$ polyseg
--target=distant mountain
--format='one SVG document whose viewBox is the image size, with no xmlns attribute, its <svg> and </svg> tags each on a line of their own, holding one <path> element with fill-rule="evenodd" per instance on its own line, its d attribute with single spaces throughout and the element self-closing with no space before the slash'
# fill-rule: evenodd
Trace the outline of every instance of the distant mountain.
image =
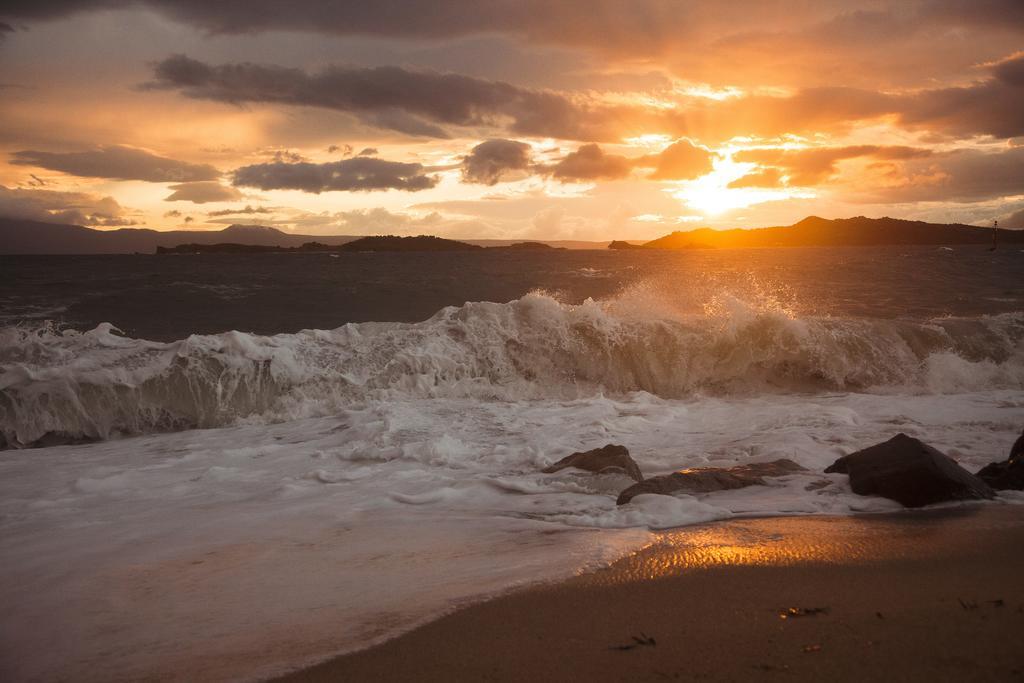
<svg viewBox="0 0 1024 683">
<path fill-rule="evenodd" d="M 265 246 L 296 247 L 314 240 L 336 245 L 352 241 L 356 236 L 317 236 L 288 234 L 272 227 L 253 225 L 232 225 L 219 231 L 158 231 L 150 229 L 123 229 L 103 231 L 76 225 L 56 224 L 16 219 L 0 218 L 0 254 L 87 254 L 154 253 L 157 246 L 172 247 L 186 243 L 205 244 L 232 243 Z"/>
<path fill-rule="evenodd" d="M 641 245 L 647 249 L 753 248 L 814 246 L 851 246 L 991 244 L 993 240 L 993 229 L 959 224 L 937 224 L 888 218 L 873 219 L 862 217 L 832 220 L 811 216 L 793 225 L 752 229 L 715 230 L 704 228 L 683 232 L 675 232 Z M 999 229 L 997 239 L 999 244 L 1024 243 L 1024 230 Z"/>
<path fill-rule="evenodd" d="M 313 241 L 328 245 L 336 246 L 357 240 L 358 236 L 340 235 L 330 236 L 290 234 L 272 227 L 256 225 L 232 225 L 222 230 L 208 231 L 159 231 L 143 228 L 137 229 L 97 230 L 77 225 L 47 223 L 20 219 L 0 218 L 0 254 L 87 254 L 154 253 L 157 247 L 171 248 L 193 244 L 207 245 L 226 244 L 296 248 Z M 572 240 L 557 240 L 543 243 L 550 246 L 574 249 L 602 249 L 606 243 Z M 507 247 L 522 243 L 515 240 L 463 240 L 464 243 L 486 247 Z"/>
<path fill-rule="evenodd" d="M 831 220 L 811 216 L 793 225 L 752 229 L 715 230 L 708 228 L 673 233 L 641 245 L 622 241 L 609 243 L 574 241 L 518 242 L 511 240 L 463 240 L 458 242 L 469 247 L 501 247 L 529 250 L 546 246 L 576 249 L 636 249 L 754 248 L 763 247 L 891 245 L 928 244 L 992 244 L 993 229 L 957 224 L 936 224 L 887 218 L 873 219 L 862 217 Z M 159 231 L 148 229 L 97 230 L 77 225 L 57 224 L 0 217 L 0 254 L 85 254 L 154 253 L 158 247 L 170 248 L 193 245 L 237 245 L 297 249 L 312 241 L 333 248 L 360 239 L 382 239 L 342 235 L 332 236 L 290 234 L 272 227 L 256 225 L 233 225 L 218 231 Z M 1024 230 L 999 229 L 997 233 L 999 244 L 1024 244 Z M 415 251 L 429 250 L 421 244 Z"/>
<path fill-rule="evenodd" d="M 319 242 L 308 242 L 296 247 L 233 243 L 200 244 L 196 243 L 188 243 L 170 247 L 156 246 L 156 254 L 245 253 L 304 252 L 363 252 L 367 251 L 398 252 L 478 251 L 485 249 L 523 251 L 549 251 L 566 249 L 539 242 L 524 242 L 505 245 L 484 247 L 476 244 L 430 236 L 395 236 L 390 235 L 358 238 L 340 245 L 332 245 Z"/>
</svg>

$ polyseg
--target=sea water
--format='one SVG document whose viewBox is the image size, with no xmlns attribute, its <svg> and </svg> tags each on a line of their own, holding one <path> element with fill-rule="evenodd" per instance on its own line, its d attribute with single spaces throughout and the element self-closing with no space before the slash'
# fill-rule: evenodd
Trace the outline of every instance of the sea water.
<svg viewBox="0 0 1024 683">
<path fill-rule="evenodd" d="M 838 457 L 903 432 L 935 445 L 972 471 L 1005 455 L 1024 423 L 1024 252 L 917 247 L 666 252 L 584 252 L 429 254 L 302 254 L 5 258 L 0 266 L 0 434 L 6 450 L 0 451 L 0 670 L 17 679 L 251 679 L 376 642 L 458 606 L 521 585 L 596 568 L 651 541 L 652 530 L 741 516 L 831 514 L 896 510 L 894 502 L 851 494 L 845 477 L 821 472 Z M 759 487 L 694 496 L 640 496 L 622 507 L 614 499 L 632 481 L 622 475 L 540 470 L 565 455 L 608 443 L 625 444 L 648 477 L 685 467 L 722 466 L 789 458 L 809 469 Z"/>
</svg>

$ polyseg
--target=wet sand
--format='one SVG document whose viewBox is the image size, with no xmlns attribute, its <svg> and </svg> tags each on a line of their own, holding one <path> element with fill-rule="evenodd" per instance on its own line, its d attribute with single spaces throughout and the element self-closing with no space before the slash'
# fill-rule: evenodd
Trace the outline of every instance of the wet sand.
<svg viewBox="0 0 1024 683">
<path fill-rule="evenodd" d="M 775 518 L 734 521 L 661 533 L 657 542 L 603 570 L 557 584 L 534 587 L 457 611 L 390 641 L 284 677 L 282 681 L 556 681 L 764 680 L 1011 681 L 1024 679 L 1024 505 L 972 505 L 943 510 L 842 518 Z"/>
</svg>

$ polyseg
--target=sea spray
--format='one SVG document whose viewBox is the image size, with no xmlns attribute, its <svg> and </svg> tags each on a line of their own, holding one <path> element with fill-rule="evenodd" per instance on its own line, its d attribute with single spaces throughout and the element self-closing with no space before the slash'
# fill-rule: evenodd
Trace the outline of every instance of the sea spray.
<svg viewBox="0 0 1024 683">
<path fill-rule="evenodd" d="M 639 306 L 634 290 L 609 300 L 570 305 L 537 291 L 507 303 L 473 302 L 443 309 L 422 323 L 359 323 L 333 329 L 263 336 L 238 332 L 190 336 L 171 344 L 126 338 L 108 323 L 83 333 L 49 326 L 2 328 L 0 337 L 0 432 L 8 446 L 23 446 L 67 440 L 101 440 L 116 436 L 328 415 L 367 398 L 470 398 L 506 400 L 582 397 L 643 391 L 665 398 L 682 398 L 696 394 L 738 396 L 785 392 L 848 391 L 930 393 L 1024 388 L 1024 313 L 917 321 L 913 320 L 799 316 L 774 301 L 752 303 L 723 293 L 710 298 L 699 313 L 683 312 L 650 296 Z"/>
</svg>

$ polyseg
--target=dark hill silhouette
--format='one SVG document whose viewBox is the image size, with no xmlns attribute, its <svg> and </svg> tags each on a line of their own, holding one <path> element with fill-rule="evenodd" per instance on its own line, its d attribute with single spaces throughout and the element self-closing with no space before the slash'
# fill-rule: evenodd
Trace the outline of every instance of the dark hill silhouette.
<svg viewBox="0 0 1024 683">
<path fill-rule="evenodd" d="M 198 244 L 231 243 L 264 246 L 298 247 L 307 242 L 319 240 L 336 245 L 355 240 L 355 236 L 332 236 L 328 237 L 289 234 L 271 227 L 255 225 L 232 225 L 219 231 L 158 231 L 144 228 L 103 231 L 76 225 L 57 224 L 0 217 L 0 254 L 84 254 L 153 253 L 158 246 L 171 247 L 185 243 Z"/>
<path fill-rule="evenodd" d="M 527 242 L 520 242 L 507 245 L 493 246 L 487 248 L 519 251 L 534 251 L 538 250 L 542 251 L 566 249 L 563 247 L 558 247 L 542 242 L 531 241 Z"/>
<path fill-rule="evenodd" d="M 832 220 L 811 216 L 793 225 L 754 229 L 713 230 L 708 228 L 670 234 L 642 245 L 616 241 L 606 246 L 612 249 L 653 248 L 660 249 L 781 247 L 935 244 L 992 244 L 993 229 L 957 224 L 934 224 L 888 218 L 872 219 L 861 217 Z M 58 224 L 0 217 L 0 254 L 92 254 L 153 253 L 158 247 L 173 248 L 178 246 L 229 244 L 297 249 L 312 241 L 334 248 L 361 238 L 354 236 L 322 236 L 291 234 L 272 227 L 256 225 L 233 225 L 219 231 L 158 231 L 144 228 L 103 231 L 76 225 Z M 603 248 L 606 243 L 570 241 L 516 243 L 509 240 L 463 240 L 467 246 L 495 246 L 537 250 L 536 244 L 574 248 Z M 1024 244 L 1024 230 L 998 229 L 998 245 Z"/>
<path fill-rule="evenodd" d="M 811 216 L 793 225 L 753 229 L 716 230 L 704 228 L 683 232 L 675 232 L 644 244 L 643 249 L 741 248 L 792 247 L 805 246 L 851 246 L 992 244 L 993 229 L 957 224 L 938 224 L 889 218 L 874 219 L 863 217 L 832 220 Z M 1024 231 L 999 229 L 998 243 L 1024 243 Z"/>
<path fill-rule="evenodd" d="M 173 249 L 178 246 L 227 244 L 289 248 L 298 248 L 313 241 L 335 247 L 355 240 L 359 236 L 343 235 L 308 235 L 287 233 L 272 227 L 257 225 L 232 225 L 221 230 L 160 231 L 143 228 L 131 228 L 105 231 L 79 226 L 0 217 L 0 254 L 91 254 L 152 253 L 159 247 Z M 574 240 L 556 240 L 545 243 L 553 247 L 564 247 L 574 249 L 604 249 L 605 243 Z M 490 247 L 508 247 L 518 243 L 514 240 L 463 240 L 467 244 Z"/>
<path fill-rule="evenodd" d="M 485 247 L 432 236 L 405 237 L 388 235 L 359 238 L 340 245 L 332 245 L 320 242 L 308 242 L 296 247 L 231 243 L 206 244 L 188 243 L 170 247 L 156 246 L 156 254 L 236 253 L 322 252 L 362 252 L 367 251 L 412 252 L 463 251 L 476 251 Z"/>
<path fill-rule="evenodd" d="M 365 237 L 354 240 L 338 247 L 337 251 L 414 251 L 418 252 L 427 251 L 473 251 L 483 249 L 483 247 L 463 242 L 425 235 L 405 237 L 390 235 Z"/>
</svg>

